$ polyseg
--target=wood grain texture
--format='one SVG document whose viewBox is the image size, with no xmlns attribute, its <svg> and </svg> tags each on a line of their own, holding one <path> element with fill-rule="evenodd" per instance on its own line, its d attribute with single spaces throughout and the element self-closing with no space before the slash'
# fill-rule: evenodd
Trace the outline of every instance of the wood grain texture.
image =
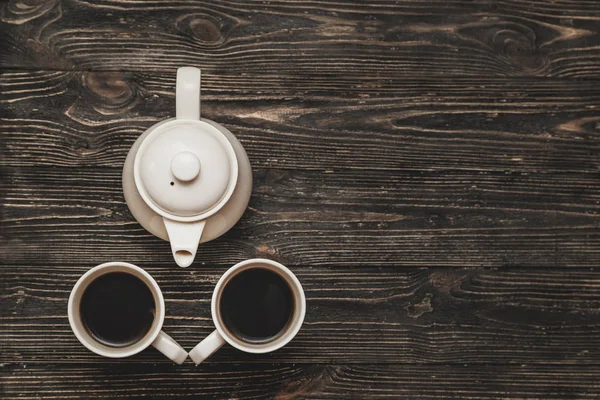
<svg viewBox="0 0 600 400">
<path fill-rule="evenodd" d="M 525 79 L 490 79 L 443 82 L 422 80 L 356 81 L 298 81 L 283 85 L 254 76 L 242 82 L 204 74 L 202 114 L 223 124 L 236 134 L 249 154 L 253 167 L 299 170 L 337 171 L 346 169 L 367 170 L 384 170 L 390 173 L 412 170 L 424 172 L 446 170 L 516 174 L 597 173 L 600 162 L 599 122 L 600 86 L 589 81 Z M 174 114 L 174 73 L 157 74 L 110 72 L 39 72 L 7 72 L 2 75 L 3 140 L 7 149 L 4 164 L 14 166 L 50 165 L 122 167 L 127 152 L 137 137 L 151 125 Z"/>
<path fill-rule="evenodd" d="M 272 256 L 289 265 L 352 266 L 471 266 L 594 267 L 600 264 L 600 143 L 598 139 L 600 88 L 587 82 L 503 79 L 445 83 L 400 80 L 361 86 L 343 81 L 303 90 L 300 82 L 285 88 L 260 79 L 234 80 L 209 75 L 204 77 L 203 114 L 223 123 L 237 135 L 250 155 L 255 182 L 250 206 L 240 223 L 225 236 L 200 249 L 198 263 L 228 265 L 252 256 Z M 72 262 L 71 253 L 88 254 L 89 262 L 102 263 L 108 256 L 148 263 L 172 264 L 168 244 L 149 235 L 133 220 L 123 200 L 120 175 L 125 156 L 136 138 L 153 123 L 172 115 L 174 79 L 170 74 L 139 73 L 13 72 L 2 75 L 4 117 L 1 122 L 6 201 L 3 229 L 10 244 L 7 256 L 10 263 L 63 265 Z"/>
<path fill-rule="evenodd" d="M 506 0 L 248 1 L 11 0 L 0 3 L 0 290 L 0 398 L 184 398 L 364 399 L 369 398 L 453 399 L 600 399 L 600 57 L 600 2 L 593 0 Z M 268 257 L 290 266 L 305 287 L 308 309 L 305 326 L 287 347 L 269 355 L 248 355 L 226 346 L 200 366 L 175 366 L 153 348 L 118 362 L 97 356 L 81 346 L 70 330 L 65 310 L 72 285 L 90 266 L 112 260 L 130 261 L 147 269 L 163 288 L 167 310 L 165 330 L 189 350 L 213 329 L 208 303 L 217 278 L 231 265 L 249 257 Z M 199 249 L 196 262 L 187 271 L 175 267 L 168 244 L 148 234 L 132 218 L 123 199 L 120 175 L 126 154 L 137 137 L 151 125 L 174 114 L 175 68 L 188 65 L 203 68 L 202 114 L 225 125 L 241 140 L 253 164 L 254 188 L 248 210 L 231 232 Z"/>
<path fill-rule="evenodd" d="M 359 82 L 364 76 L 527 76 L 600 77 L 600 4 L 593 0 L 567 1 L 476 0 L 380 1 L 371 2 L 339 1 L 193 1 L 124 2 L 115 0 L 93 1 L 45 1 L 10 0 L 1 6 L 0 66 L 34 69 L 135 70 L 170 70 L 183 65 L 194 65 L 216 74 L 265 74 L 285 79 L 290 76 L 347 76 Z"/>
<path fill-rule="evenodd" d="M 206 361 L 206 365 L 240 363 L 436 363 L 501 364 L 526 363 L 600 365 L 600 271 L 594 269 L 574 271 L 515 269 L 501 271 L 478 268 L 331 268 L 305 267 L 292 268 L 306 291 L 307 312 L 304 326 L 294 340 L 283 349 L 264 355 L 246 354 L 227 346 Z M 68 297 L 73 284 L 89 267 L 86 256 L 79 266 L 6 266 L 3 273 L 7 288 L 2 300 L 6 305 L 2 323 L 3 359 L 24 364 L 111 363 L 115 361 L 95 355 L 80 344 L 71 332 L 66 315 Z M 210 314 L 210 298 L 217 280 L 227 267 L 192 268 L 184 271 L 172 266 L 161 267 L 138 264 L 151 273 L 161 287 L 166 301 L 166 317 L 164 329 L 189 350 L 214 329 Z M 173 364 L 154 349 L 149 350 L 121 362 Z"/>
<path fill-rule="evenodd" d="M 127 364 L 115 363 L 106 365 L 87 364 L 66 367 L 58 371 L 41 366 L 21 366 L 13 365 L 3 368 L 12 374 L 5 388 L 6 395 L 22 399 L 111 399 L 122 396 L 153 398 L 176 398 L 189 397 L 207 399 L 221 398 L 236 399 L 357 399 L 380 398 L 441 399 L 554 399 L 597 399 L 600 389 L 597 377 L 597 368 L 581 366 L 525 366 L 367 365 L 287 365 L 273 364 L 261 365 L 194 367 L 190 364 L 171 368 L 146 364 Z"/>
<path fill-rule="evenodd" d="M 383 171 L 345 171 L 326 174 L 313 171 L 259 169 L 254 171 L 254 188 L 249 207 L 238 224 L 221 238 L 200 246 L 194 267 L 231 265 L 246 258 L 259 257 L 274 258 L 290 266 L 466 266 L 597 267 L 600 260 L 599 208 L 600 188 L 597 175 L 587 174 L 557 176 L 535 175 L 514 177 L 503 174 L 475 174 L 456 172 L 426 173 L 403 172 L 392 175 Z M 174 266 L 169 244 L 149 234 L 135 221 L 124 202 L 121 186 L 121 169 L 84 167 L 12 167 L 4 169 L 6 199 L 3 211 L 2 230 L 6 239 L 4 255 L 6 262 L 42 265 L 81 265 L 82 258 L 73 255 L 85 255 L 85 263 L 90 265 L 102 263 L 109 259 L 128 260 L 153 265 Z"/>
</svg>

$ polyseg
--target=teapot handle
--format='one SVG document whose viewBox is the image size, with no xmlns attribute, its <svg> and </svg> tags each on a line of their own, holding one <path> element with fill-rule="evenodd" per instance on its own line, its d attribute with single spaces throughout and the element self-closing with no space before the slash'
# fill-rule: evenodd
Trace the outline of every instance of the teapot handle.
<svg viewBox="0 0 600 400">
<path fill-rule="evenodd" d="M 177 70 L 176 89 L 176 119 L 200 120 L 200 96 L 201 74 L 200 69 L 193 67 L 182 67 Z"/>
</svg>

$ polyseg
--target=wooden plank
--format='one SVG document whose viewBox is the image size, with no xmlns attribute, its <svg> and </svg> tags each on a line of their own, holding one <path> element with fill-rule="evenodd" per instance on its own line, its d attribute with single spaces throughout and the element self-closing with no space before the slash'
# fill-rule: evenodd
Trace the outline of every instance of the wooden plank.
<svg viewBox="0 0 600 400">
<path fill-rule="evenodd" d="M 277 88 L 277 83 L 264 83 L 269 90 L 256 95 L 260 82 L 250 79 L 242 86 L 209 76 L 203 108 L 208 116 L 221 120 L 236 133 L 247 149 L 255 170 L 255 187 L 249 210 L 238 226 L 223 238 L 201 249 L 198 262 L 228 264 L 257 255 L 276 257 L 290 265 L 572 266 L 597 266 L 600 260 L 599 184 L 600 148 L 596 131 L 600 91 L 588 82 L 530 80 L 527 87 L 508 80 L 487 81 L 483 86 L 460 82 L 445 84 L 395 81 L 374 87 L 355 87 L 344 81 L 306 93 L 296 88 Z M 169 116 L 174 108 L 172 92 L 175 78 L 169 74 L 41 72 L 3 74 L 4 106 L 9 113 L 2 123 L 7 198 L 3 228 L 11 242 L 10 263 L 71 264 L 71 254 L 88 254 L 90 263 L 133 257 L 147 263 L 172 263 L 167 244 L 150 236 L 135 223 L 123 202 L 119 171 L 131 143 L 152 123 Z"/>
<path fill-rule="evenodd" d="M 492 1 L 487 0 L 465 1 L 455 0 L 354 2 L 350 1 L 248 1 L 176 2 L 163 0 L 150 2 L 92 1 L 64 0 L 35 4 L 5 1 L 2 6 L 0 33 L 0 67 L 38 69 L 61 69 L 170 70 L 183 65 L 196 65 L 212 73 L 237 75 L 247 73 L 274 76 L 284 80 L 293 75 L 301 75 L 309 79 L 316 76 L 344 76 L 358 82 L 368 75 L 387 76 L 527 76 L 598 77 L 600 70 L 599 37 L 600 5 L 597 1 L 524 2 L 520 0 Z"/>
<path fill-rule="evenodd" d="M 600 265 L 600 187 L 597 174 L 482 174 L 463 171 L 431 172 L 341 171 L 331 172 L 256 169 L 254 173 L 254 190 L 248 209 L 238 224 L 221 238 L 200 247 L 194 266 L 231 265 L 243 259 L 259 256 L 278 259 L 285 264 L 296 266 L 467 266 L 594 267 Z M 168 243 L 149 234 L 134 220 L 123 199 L 120 168 L 72 167 L 4 167 L 4 200 L 1 227 L 7 243 L 4 256 L 7 263 L 42 265 L 93 265 L 112 260 L 131 260 L 152 265 L 174 265 Z"/>
<path fill-rule="evenodd" d="M 13 365 L 3 368 L 12 374 L 4 379 L 5 398 L 32 399 L 113 399 L 119 396 L 158 397 L 228 398 L 319 399 L 403 398 L 420 399 L 551 399 L 591 399 L 600 396 L 600 385 L 597 379 L 599 369 L 594 366 L 505 366 L 421 365 L 292 365 L 288 364 L 205 366 L 195 368 L 190 363 L 172 368 L 147 364 L 114 364 L 108 365 L 87 364 L 76 366 L 31 366 Z"/>
<path fill-rule="evenodd" d="M 600 397 L 600 175 L 600 85 L 600 3 L 593 1 L 450 0 L 353 2 L 347 1 L 158 1 L 149 2 L 54 0 L 42 3 L 13 1 L 0 4 L 0 181 L 1 217 L 0 398 L 226 397 L 231 398 L 399 398 L 548 399 Z M 95 356 L 74 339 L 66 317 L 66 301 L 75 280 L 93 264 L 118 259 L 137 263 L 154 275 L 167 298 L 166 330 L 189 349 L 212 330 L 208 301 L 217 279 L 231 264 L 256 255 L 276 259 L 293 268 L 306 289 L 308 305 L 307 321 L 296 340 L 276 353 L 256 357 L 225 347 L 202 366 L 175 366 L 153 349 L 119 362 Z M 131 217 L 121 194 L 120 169 L 131 143 L 150 125 L 174 114 L 174 69 L 185 64 L 203 67 L 203 114 L 228 126 L 245 145 L 254 167 L 255 187 L 249 209 L 237 226 L 222 238 L 200 248 L 197 262 L 187 271 L 174 266 L 167 243 L 148 235 Z"/>
<path fill-rule="evenodd" d="M 489 79 L 445 82 L 398 79 L 386 82 L 333 81 L 332 87 L 320 86 L 324 81 L 280 87 L 277 80 L 263 82 L 257 75 L 247 79 L 244 84 L 214 76 L 205 76 L 203 94 L 203 115 L 222 123 L 237 135 L 247 151 L 254 167 L 300 170 L 338 171 L 346 169 L 387 171 L 391 174 L 403 171 L 426 171 L 453 170 L 506 174 L 507 181 L 520 174 L 596 173 L 600 167 L 600 144 L 598 140 L 600 85 L 587 81 L 525 79 L 521 80 Z M 174 73 L 150 74 L 111 72 L 15 72 L 2 74 L 0 82 L 3 92 L 0 105 L 4 110 L 0 125 L 5 153 L 3 164 L 13 166 L 79 165 L 121 167 L 130 147 L 138 136 L 154 123 L 174 115 Z"/>
<path fill-rule="evenodd" d="M 249 355 L 227 346 L 210 358 L 207 367 L 214 364 L 295 363 L 442 363 L 599 365 L 600 358 L 600 271 L 593 269 L 567 271 L 524 269 L 499 270 L 476 268 L 353 268 L 293 267 L 306 292 L 307 310 L 305 324 L 295 339 L 283 349 L 266 355 Z M 88 269 L 86 257 L 79 257 L 82 266 L 6 266 L 1 270 L 4 283 L 2 329 L 2 360 L 31 366 L 50 363 L 93 363 L 99 366 L 115 361 L 95 355 L 78 342 L 70 329 L 66 314 L 69 293 L 76 280 Z M 165 330 L 189 350 L 213 330 L 209 304 L 214 285 L 227 267 L 214 267 L 179 269 L 175 266 L 155 267 L 139 264 L 152 274 L 162 289 L 166 302 Z M 149 349 L 120 363 L 151 363 L 171 365 L 170 361 L 153 349 Z"/>
<path fill-rule="evenodd" d="M 254 169 L 255 187 L 249 210 L 234 231 L 200 250 L 198 263 L 228 265 L 252 256 L 276 257 L 289 265 L 358 266 L 533 266 L 577 267 L 600 265 L 599 194 L 600 143 L 596 140 L 600 89 L 585 81 L 493 80 L 443 83 L 398 80 L 362 86 L 343 80 L 326 85 L 323 80 L 306 92 L 301 86 L 279 87 L 277 82 L 252 78 L 233 81 L 210 75 L 205 79 L 203 113 L 224 123 L 236 133 L 249 153 Z M 111 259 L 131 259 L 152 264 L 172 264 L 168 245 L 146 233 L 131 217 L 121 194 L 120 169 L 131 144 L 152 123 L 172 115 L 174 74 L 49 72 L 6 72 L 2 77 L 4 117 L 1 121 L 5 204 L 2 226 L 10 245 L 5 256 L 10 263 L 65 265 L 73 263 L 72 254 L 86 254 L 91 265 Z"/>
</svg>

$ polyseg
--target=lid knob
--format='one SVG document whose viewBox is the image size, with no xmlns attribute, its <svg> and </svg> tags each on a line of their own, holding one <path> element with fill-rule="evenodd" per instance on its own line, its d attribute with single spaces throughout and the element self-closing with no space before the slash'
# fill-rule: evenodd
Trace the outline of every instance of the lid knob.
<svg viewBox="0 0 600 400">
<path fill-rule="evenodd" d="M 171 162 L 171 171 L 177 180 L 181 181 L 186 182 L 190 181 L 194 179 L 199 175 L 200 169 L 200 162 L 197 156 L 193 152 L 187 151 L 183 151 L 176 154 L 173 158 Z"/>
</svg>

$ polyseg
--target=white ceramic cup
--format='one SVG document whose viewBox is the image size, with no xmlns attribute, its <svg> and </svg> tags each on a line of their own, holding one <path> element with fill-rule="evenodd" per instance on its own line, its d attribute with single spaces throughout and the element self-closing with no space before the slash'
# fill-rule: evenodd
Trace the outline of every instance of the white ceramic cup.
<svg viewBox="0 0 600 400">
<path fill-rule="evenodd" d="M 102 356 L 113 358 L 122 358 L 137 354 L 151 345 L 177 364 L 182 364 L 187 357 L 187 353 L 173 338 L 161 331 L 165 315 L 165 307 L 162 293 L 156 281 L 145 271 L 139 267 L 125 262 L 109 262 L 95 267 L 86 272 L 77 282 L 72 290 L 68 304 L 68 314 L 69 322 L 74 333 L 80 342 L 91 351 Z M 135 276 L 147 285 L 153 295 L 155 306 L 155 317 L 149 330 L 138 342 L 122 347 L 113 347 L 100 342 L 92 336 L 84 326 L 81 316 L 80 308 L 82 295 L 91 282 L 105 274 L 114 272 L 124 272 Z"/>
<path fill-rule="evenodd" d="M 220 278 L 214 290 L 211 303 L 212 316 L 216 329 L 190 351 L 189 357 L 198 365 L 226 343 L 242 351 L 250 353 L 265 353 L 274 351 L 282 347 L 292 340 L 301 328 L 306 312 L 306 303 L 303 289 L 298 279 L 287 267 L 277 262 L 266 259 L 249 259 L 233 266 Z M 283 332 L 270 341 L 258 343 L 251 343 L 244 340 L 232 332 L 224 325 L 220 309 L 221 294 L 232 278 L 243 271 L 257 268 L 267 269 L 277 274 L 285 280 L 291 289 L 294 297 L 294 307 L 290 321 Z"/>
</svg>

